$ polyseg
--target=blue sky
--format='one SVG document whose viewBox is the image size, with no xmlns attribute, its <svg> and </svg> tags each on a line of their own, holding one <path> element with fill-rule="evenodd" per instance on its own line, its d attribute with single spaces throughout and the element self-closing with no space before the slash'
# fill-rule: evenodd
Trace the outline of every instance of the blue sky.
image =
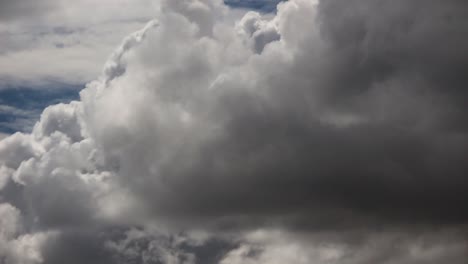
<svg viewBox="0 0 468 264">
<path fill-rule="evenodd" d="M 122 14 L 116 13 L 114 22 L 110 23 L 113 14 L 103 17 L 98 25 L 87 24 L 80 20 L 72 21 L 68 18 L 63 26 L 57 26 L 55 22 L 36 25 L 36 21 L 27 21 L 7 20 L 0 24 L 0 134 L 10 134 L 18 131 L 29 132 L 45 107 L 61 102 L 66 103 L 79 98 L 79 92 L 89 80 L 96 77 L 99 73 L 102 63 L 125 35 L 149 20 L 149 14 L 141 13 L 141 9 Z M 282 0 L 224 0 L 225 4 L 233 8 L 249 9 L 264 12 L 274 12 L 277 4 Z M 38 21 L 46 21 L 42 16 Z M 83 7 L 77 6 L 76 11 Z M 13 63 L 15 67 L 9 67 Z M 100 38 L 95 37 L 100 34 Z"/>
<path fill-rule="evenodd" d="M 60 88 L 57 87 L 53 89 L 43 88 L 34 88 L 23 87 L 11 88 L 0 90 L 0 132 L 8 134 L 18 131 L 30 131 L 35 122 L 39 117 L 44 108 L 50 105 L 60 103 L 60 102 L 67 103 L 73 100 L 77 100 L 79 96 L 78 93 L 82 86 L 68 86 L 70 87 Z"/>
<path fill-rule="evenodd" d="M 282 1 L 283 0 L 225 0 L 224 2 L 228 5 L 232 7 L 244 8 L 253 9 L 259 10 L 267 12 L 270 12 L 275 10 L 278 3 Z"/>
</svg>

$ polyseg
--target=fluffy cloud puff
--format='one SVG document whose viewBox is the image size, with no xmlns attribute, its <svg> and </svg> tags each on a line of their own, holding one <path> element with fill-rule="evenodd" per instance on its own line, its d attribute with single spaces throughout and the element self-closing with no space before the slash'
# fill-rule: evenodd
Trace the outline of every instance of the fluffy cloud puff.
<svg viewBox="0 0 468 264">
<path fill-rule="evenodd" d="M 218 1 L 162 1 L 162 14 L 143 29 L 126 38 L 107 63 L 101 77 L 81 91 L 81 101 L 47 108 L 31 134 L 16 134 L 0 142 L 2 216 L 6 214 L 2 239 L 18 250 L 18 238 L 41 236 L 40 242 L 30 243 L 35 262 L 54 263 L 251 263 L 418 263 L 439 262 L 461 263 L 466 259 L 467 187 L 467 128 L 463 121 L 465 114 L 466 54 L 453 45 L 468 41 L 463 32 L 468 8 L 461 1 L 392 1 L 324 1 L 292 0 L 280 5 L 274 18 L 250 12 L 233 25 L 225 18 L 231 12 Z M 439 46 L 426 43 L 443 39 Z M 22 263 L 7 256 L 8 263 Z M 14 232 L 17 222 L 25 227 Z"/>
</svg>

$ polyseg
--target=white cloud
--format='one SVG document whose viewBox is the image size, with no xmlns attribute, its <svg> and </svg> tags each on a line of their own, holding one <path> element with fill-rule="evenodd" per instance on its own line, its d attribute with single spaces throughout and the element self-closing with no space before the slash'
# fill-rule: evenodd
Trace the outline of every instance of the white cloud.
<svg viewBox="0 0 468 264">
<path fill-rule="evenodd" d="M 0 16 L 7 20 L 0 20 L 0 67 L 2 71 L 0 75 L 0 86 L 5 87 L 13 85 L 32 86 L 82 84 L 91 80 L 100 73 L 101 66 L 117 42 L 131 32 L 139 28 L 151 18 L 157 16 L 157 1 L 153 0 L 123 1 L 109 0 L 99 1 L 79 0 L 81 1 L 64 2 L 57 0 L 39 0 L 33 4 L 26 1 L 1 2 L 0 7 L 10 16 Z"/>
<path fill-rule="evenodd" d="M 22 235 L 22 218 L 18 209 L 9 204 L 1 203 L 0 206 L 0 256 L 2 259 L 2 263 L 9 264 L 36 264 L 43 263 L 41 248 L 48 238 L 54 234 L 50 233 L 34 233 Z"/>
</svg>

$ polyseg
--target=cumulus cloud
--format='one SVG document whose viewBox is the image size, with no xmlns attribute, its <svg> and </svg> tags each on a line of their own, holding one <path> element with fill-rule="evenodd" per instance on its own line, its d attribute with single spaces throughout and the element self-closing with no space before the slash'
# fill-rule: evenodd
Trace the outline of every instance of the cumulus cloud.
<svg viewBox="0 0 468 264">
<path fill-rule="evenodd" d="M 7 244 L 32 245 L 31 263 L 222 263 L 461 263 L 467 258 L 467 162 L 468 139 L 465 115 L 466 53 L 454 46 L 468 41 L 464 33 L 467 5 L 459 1 L 384 1 L 293 0 L 280 4 L 274 16 L 250 12 L 230 23 L 230 11 L 219 1 L 187 0 L 182 2 L 162 1 L 158 18 L 125 39 L 108 61 L 101 76 L 82 91 L 80 101 L 52 106 L 46 109 L 30 135 L 18 133 L 0 141 L 1 214 L 8 215 L 2 223 Z M 445 40 L 439 45 L 427 45 L 435 40 Z"/>
</svg>

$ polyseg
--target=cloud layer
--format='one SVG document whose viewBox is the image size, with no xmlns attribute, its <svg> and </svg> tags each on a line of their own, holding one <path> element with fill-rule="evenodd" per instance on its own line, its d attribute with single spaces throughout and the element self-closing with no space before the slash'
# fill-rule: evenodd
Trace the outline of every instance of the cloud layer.
<svg viewBox="0 0 468 264">
<path fill-rule="evenodd" d="M 230 11 L 219 0 L 161 1 L 161 14 L 141 30 L 127 37 L 109 59 L 100 78 L 88 84 L 81 94 L 81 101 L 51 106 L 45 110 L 30 135 L 18 133 L 0 141 L 0 173 L 1 205 L 0 254 L 7 263 L 198 263 L 447 263 L 461 264 L 467 258 L 468 182 L 466 177 L 468 148 L 466 93 L 466 32 L 467 4 L 460 1 L 329 1 L 293 0 L 280 4 L 275 17 L 249 12 L 232 24 Z"/>
<path fill-rule="evenodd" d="M 46 86 L 50 88 L 61 87 L 68 85 L 81 85 L 92 80 L 98 75 L 105 60 L 114 47 L 123 37 L 141 27 L 157 13 L 157 1 L 152 0 L 122 1 L 108 0 L 98 1 L 84 0 L 69 2 L 58 0 L 21 0 L 17 1 L 1 0 L 0 5 L 0 66 L 2 70 L 0 77 L 0 89 L 12 87 L 24 86 L 33 88 Z"/>
</svg>

